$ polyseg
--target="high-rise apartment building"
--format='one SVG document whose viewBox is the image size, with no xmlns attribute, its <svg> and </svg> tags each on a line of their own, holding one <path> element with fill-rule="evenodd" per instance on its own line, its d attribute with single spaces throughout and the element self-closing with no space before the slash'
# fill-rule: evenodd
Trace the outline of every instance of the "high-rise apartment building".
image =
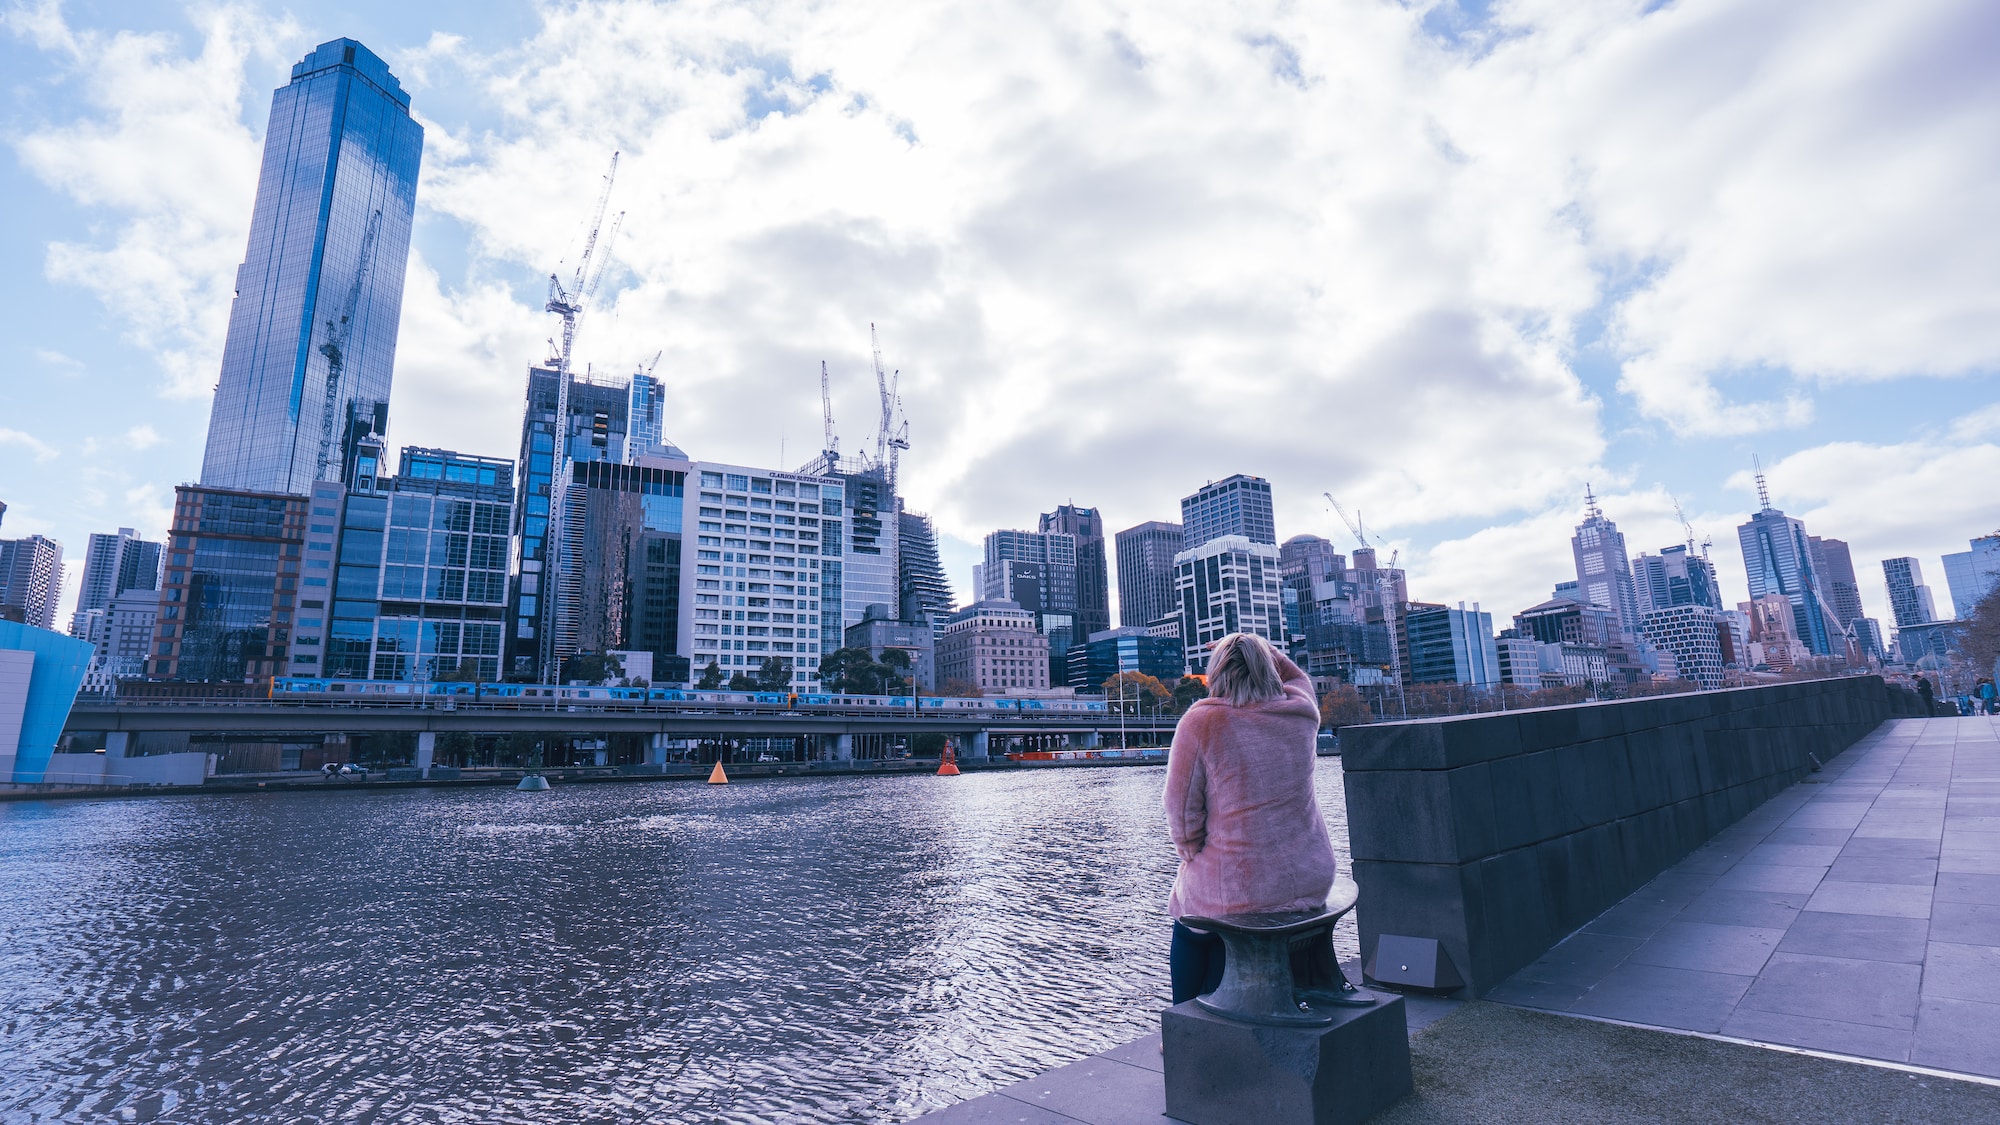
<svg viewBox="0 0 2000 1125">
<path fill-rule="evenodd" d="M 362 433 L 383 429 L 389 397 L 424 130 L 409 114 L 409 98 L 381 59 L 352 39 L 324 43 L 292 68 L 291 82 L 274 93 L 245 259 L 239 267 L 201 473 L 204 487 L 304 495 L 315 481 L 345 481 L 353 444 Z"/>
<path fill-rule="evenodd" d="M 683 567 L 680 653 L 690 654 L 693 678 L 713 664 L 723 675 L 753 675 L 773 656 L 789 667 L 792 685 L 802 690 L 818 680 L 819 659 L 846 643 L 840 626 L 846 597 L 837 575 L 856 573 L 844 551 L 857 542 L 848 537 L 854 513 L 845 493 L 857 480 L 694 461 L 688 471 L 696 522 L 694 566 Z M 890 536 L 888 581 L 875 585 L 881 554 L 870 555 L 860 572 L 871 588 L 886 593 L 875 605 L 895 604 L 894 535 Z M 879 499 L 863 501 L 879 523 Z M 879 528 L 870 533 L 878 546 L 885 537 Z"/>
<path fill-rule="evenodd" d="M 1174 556 L 1184 549 L 1183 528 L 1176 523 L 1151 521 L 1115 533 L 1120 626 L 1143 628 L 1178 611 L 1179 602 L 1175 587 Z"/>
<path fill-rule="evenodd" d="M 1719 608 L 1700 603 L 1677 603 L 1657 607 L 1647 612 L 1641 623 L 1646 636 L 1656 647 L 1672 655 L 1678 676 L 1705 689 L 1723 687 L 1724 640 L 1729 631 Z"/>
<path fill-rule="evenodd" d="M 1924 584 L 1919 561 L 1913 557 L 1900 557 L 1882 560 L 1884 575 L 1895 624 L 1899 628 L 1927 624 L 1937 620 L 1932 591 Z"/>
<path fill-rule="evenodd" d="M 905 622 L 924 623 L 930 626 L 934 634 L 941 634 L 944 622 L 955 609 L 955 596 L 942 564 L 934 525 L 927 515 L 905 511 L 899 513 L 900 540 L 898 557 L 899 579 L 899 619 Z"/>
<path fill-rule="evenodd" d="M 1612 609 L 1616 627 L 1623 634 L 1636 634 L 1639 621 L 1638 597 L 1624 538 L 1614 522 L 1605 517 L 1594 497 L 1587 489 L 1587 518 L 1577 527 L 1572 543 L 1577 580 L 1585 601 Z"/>
<path fill-rule="evenodd" d="M 1062 533 L 1072 535 L 1075 545 L 1075 636 L 1079 641 L 1091 634 L 1111 629 L 1108 569 L 1104 525 L 1098 509 L 1065 504 L 1039 517 L 1038 531 L 1045 533 Z"/>
<path fill-rule="evenodd" d="M 1810 541 L 1802 522 L 1766 504 L 1737 530 L 1752 602 L 1772 594 L 1783 595 L 1793 607 L 1796 636 L 1811 654 L 1829 656 L 1846 652 L 1843 630 L 1827 600 L 1813 558 Z"/>
<path fill-rule="evenodd" d="M 1255 544 L 1276 545 L 1271 487 L 1267 479 L 1237 474 L 1220 481 L 1208 483 L 1196 492 L 1182 499 L 1183 550 L 1194 549 L 1213 539 L 1228 536 L 1240 536 Z"/>
<path fill-rule="evenodd" d="M 119 594 L 130 589 L 153 590 L 158 589 L 162 544 L 140 539 L 132 528 L 120 528 L 115 534 L 97 533 L 89 537 L 76 612 L 72 622 L 71 635 L 82 636 L 79 625 L 91 611 L 105 611 Z"/>
<path fill-rule="evenodd" d="M 52 629 L 62 584 L 62 547 L 57 541 L 38 535 L 31 535 L 18 539 L 0 540 L 0 604 L 18 608 L 23 623 L 43 629 Z"/>
<path fill-rule="evenodd" d="M 1942 559 L 1956 617 L 1964 621 L 1972 618 L 1977 605 L 2000 584 L 2000 532 L 1970 540 L 1968 551 L 1943 555 Z"/>
<path fill-rule="evenodd" d="M 1182 645 L 1189 669 L 1199 672 L 1206 667 L 1208 646 L 1234 632 L 1254 633 L 1282 646 L 1286 637 L 1281 594 L 1279 551 L 1275 544 L 1254 542 L 1244 536 L 1230 535 L 1208 540 L 1175 556 L 1177 593 L 1181 599 Z"/>
</svg>

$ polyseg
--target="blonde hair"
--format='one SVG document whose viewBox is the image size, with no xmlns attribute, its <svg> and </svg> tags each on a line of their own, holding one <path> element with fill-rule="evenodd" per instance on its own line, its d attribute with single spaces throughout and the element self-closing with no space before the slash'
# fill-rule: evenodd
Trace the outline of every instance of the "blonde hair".
<svg viewBox="0 0 2000 1125">
<path fill-rule="evenodd" d="M 1238 707 L 1278 698 L 1284 692 L 1274 653 L 1268 641 L 1257 635 L 1238 632 L 1226 636 L 1216 643 L 1207 666 L 1209 697 L 1223 699 Z"/>
</svg>

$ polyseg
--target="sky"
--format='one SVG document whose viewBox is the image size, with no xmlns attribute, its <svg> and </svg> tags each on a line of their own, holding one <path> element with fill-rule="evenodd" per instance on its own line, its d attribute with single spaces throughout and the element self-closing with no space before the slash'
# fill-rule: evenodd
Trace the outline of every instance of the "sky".
<svg viewBox="0 0 2000 1125">
<path fill-rule="evenodd" d="M 515 456 L 527 368 L 547 355 L 546 276 L 573 269 L 611 152 L 622 153 L 611 206 L 625 216 L 604 285 L 577 341 L 578 364 L 619 376 L 659 357 L 673 440 L 699 459 L 795 468 L 820 444 L 819 363 L 828 364 L 842 449 L 873 448 L 877 409 L 868 326 L 898 378 L 912 440 L 901 473 L 908 506 L 933 515 L 961 599 L 983 536 L 1068 502 L 1099 507 L 1110 529 L 1178 516 L 1178 498 L 1235 472 L 1271 480 L 1279 532 L 1354 541 L 1321 494 L 1331 491 L 1409 571 L 1413 598 L 1482 604 L 1502 621 L 1574 575 L 1568 542 L 1589 485 L 1636 555 L 1687 539 L 1712 537 L 1727 600 L 1748 597 L 1734 530 L 1757 506 L 1751 459 L 1761 458 L 1774 505 L 1851 545 L 1868 611 L 1889 620 L 1880 559 L 1915 554 L 1942 608 L 1950 605 L 1938 557 L 2000 527 L 2000 73 L 2000 7 L 1979 1 L 1654 2 L 1000 3 L 268 3 L 16 3 L 0 9 L 0 191 L 10 203 L 0 230 L 0 535 L 48 534 L 65 544 L 67 622 L 88 534 L 129 525 L 156 539 L 169 525 L 173 486 L 197 477 L 236 264 L 243 258 L 270 95 L 317 42 L 350 35 L 389 61 L 427 132 L 390 417 L 390 443 Z"/>
</svg>

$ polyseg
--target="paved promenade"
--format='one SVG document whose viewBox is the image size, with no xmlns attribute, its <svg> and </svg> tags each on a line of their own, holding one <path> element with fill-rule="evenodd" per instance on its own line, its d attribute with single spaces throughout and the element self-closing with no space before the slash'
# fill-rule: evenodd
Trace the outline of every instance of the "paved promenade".
<svg viewBox="0 0 2000 1125">
<path fill-rule="evenodd" d="M 2000 980 L 2000 723 L 1979 719 L 1893 720 L 1608 911 L 1475 1004 L 1408 996 L 1416 1093 L 1377 1119 L 1383 1123 L 1730 1120 L 1739 1122 L 2000 1120 Z M 1129 1125 L 1166 1122 L 1156 1034 L 918 1119 L 936 1125 Z M 1912 1065 L 1988 1079 L 1979 1084 L 1669 1032 L 1690 1032 Z"/>
<path fill-rule="evenodd" d="M 1892 720 L 1828 764 L 1825 770 L 1773 799 L 1489 993 L 1490 1001 L 2000 1078 L 2000 725 L 1988 718 Z"/>
</svg>

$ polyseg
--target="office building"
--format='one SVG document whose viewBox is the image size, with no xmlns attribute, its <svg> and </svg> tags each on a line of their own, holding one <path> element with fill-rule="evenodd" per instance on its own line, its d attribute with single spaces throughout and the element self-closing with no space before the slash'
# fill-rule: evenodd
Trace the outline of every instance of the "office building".
<svg viewBox="0 0 2000 1125">
<path fill-rule="evenodd" d="M 1182 646 L 1188 669 L 1198 672 L 1205 670 L 1209 646 L 1234 632 L 1254 633 L 1282 646 L 1285 640 L 1278 549 L 1274 543 L 1253 542 L 1245 536 L 1229 535 L 1208 540 L 1198 547 L 1180 552 L 1175 558 L 1177 592 L 1182 602 Z"/>
<path fill-rule="evenodd" d="M 457 680 L 493 682 L 500 678 L 502 643 L 506 625 L 510 531 L 514 524 L 514 462 L 435 449 L 404 447 L 395 477 L 383 473 L 381 438 L 371 435 L 357 441 L 353 485 L 323 482 L 313 485 L 289 672 L 299 676 L 410 682 Z"/>
<path fill-rule="evenodd" d="M 1073 538 L 1075 554 L 1075 635 L 1080 638 L 1111 628 L 1109 597 L 1110 588 L 1103 520 L 1096 509 L 1063 504 L 1053 512 L 1041 514 L 1038 524 L 1038 532 L 1068 534 Z"/>
<path fill-rule="evenodd" d="M 1033 616 L 1006 600 L 982 600 L 953 614 L 937 644 L 937 676 L 943 689 L 950 690 L 954 683 L 975 686 L 983 695 L 1005 695 L 1022 691 L 1046 691 L 1049 687 L 1049 639 L 1037 631 Z"/>
<path fill-rule="evenodd" d="M 0 781 L 29 785 L 42 782 L 93 653 L 89 642 L 41 627 L 0 618 Z"/>
<path fill-rule="evenodd" d="M 838 575 L 857 573 L 842 550 L 858 541 L 847 538 L 854 514 L 844 490 L 864 480 L 859 475 L 845 479 L 694 461 L 688 475 L 695 493 L 696 548 L 693 568 L 683 568 L 681 628 L 692 677 L 697 679 L 712 664 L 725 675 L 752 675 L 772 656 L 789 666 L 791 683 L 802 690 L 818 682 L 819 659 L 846 643 L 841 627 L 847 595 Z M 894 592 L 894 539 L 883 535 L 879 495 L 865 501 L 875 527 L 865 535 L 878 552 L 887 552 L 887 582 L 876 583 L 883 553 L 868 556 L 861 572 L 868 588 Z"/>
<path fill-rule="evenodd" d="M 981 572 L 984 587 L 980 592 L 982 599 L 1010 598 L 1009 562 L 1033 566 L 1039 585 L 1037 609 L 1041 612 L 1075 615 L 1077 611 L 1077 542 L 1073 535 L 1061 532 L 1032 532 L 1013 530 L 991 532 L 985 539 L 985 554 Z"/>
<path fill-rule="evenodd" d="M 1970 540 L 1968 551 L 1943 555 L 1942 559 L 1956 618 L 1970 621 L 1978 604 L 2000 585 L 2000 532 Z"/>
<path fill-rule="evenodd" d="M 1954 655 L 1961 651 L 1968 623 L 1952 620 L 1913 624 L 1898 629 L 1895 641 L 1896 653 L 1899 660 L 1925 671 L 1936 672 L 1950 666 Z"/>
<path fill-rule="evenodd" d="M 941 562 L 935 527 L 927 515 L 905 511 L 898 514 L 900 534 L 898 554 L 899 586 L 899 620 L 928 623 L 936 634 L 940 634 L 945 620 L 955 609 L 955 596 Z"/>
<path fill-rule="evenodd" d="M 1642 618 L 1656 610 L 1685 605 L 1698 605 L 1721 610 L 1721 598 L 1713 564 L 1706 556 L 1693 553 L 1686 545 L 1675 545 L 1662 549 L 1658 555 L 1641 554 L 1632 560 L 1637 606 Z"/>
<path fill-rule="evenodd" d="M 85 689 L 96 692 L 114 691 L 118 680 L 144 677 L 152 639 L 157 623 L 160 593 L 157 589 L 137 589 L 120 593 L 105 610 L 92 610 L 93 621 L 86 639 L 93 643 L 95 652 L 86 676 Z"/>
<path fill-rule="evenodd" d="M 1899 628 L 1927 624 L 1937 620 L 1932 591 L 1924 584 L 1919 561 L 1913 557 L 1901 557 L 1883 560 L 1884 575 L 1895 624 Z"/>
<path fill-rule="evenodd" d="M 1723 687 L 1724 647 L 1728 628 L 1719 609 L 1703 604 L 1683 603 L 1654 608 L 1642 620 L 1642 628 L 1653 645 L 1672 655 L 1679 678 L 1695 683 L 1705 690 Z"/>
<path fill-rule="evenodd" d="M 1812 654 L 1810 647 L 1797 635 L 1798 624 L 1793 602 L 1782 593 L 1773 592 L 1759 596 L 1737 606 L 1748 620 L 1749 661 L 1751 668 L 1781 672 L 1793 668 Z"/>
<path fill-rule="evenodd" d="M 76 611 L 71 628 L 71 635 L 84 636 L 87 630 L 80 624 L 89 612 L 107 610 L 113 599 L 128 589 L 158 590 L 162 544 L 141 539 L 131 528 L 121 528 L 115 534 L 93 533 L 89 538 Z"/>
<path fill-rule="evenodd" d="M 684 530 L 686 486 L 691 466 L 684 461 L 641 456 L 638 464 L 579 462 L 572 469 L 560 572 L 564 591 L 555 625 L 564 661 L 579 653 L 648 653 L 651 683 L 686 684 L 691 676 L 689 650 L 682 645 L 683 590 L 687 558 Z M 703 572 L 720 575 L 721 563 Z"/>
<path fill-rule="evenodd" d="M 1072 647 L 1067 655 L 1067 684 L 1076 690 L 1094 693 L 1103 692 L 1106 681 L 1122 673 L 1131 672 L 1154 677 L 1170 688 L 1178 682 L 1184 666 L 1184 656 L 1177 637 L 1153 637 L 1144 629 L 1132 626 L 1099 631 L 1083 643 Z"/>
<path fill-rule="evenodd" d="M 1151 521 L 1115 533 L 1120 626 L 1145 628 L 1166 617 L 1178 617 L 1179 601 L 1176 591 L 1173 559 L 1183 548 L 1183 530 L 1181 525 L 1162 521 Z"/>
<path fill-rule="evenodd" d="M 1608 647 L 1616 637 L 1616 621 L 1608 607 L 1558 598 L 1535 605 L 1514 615 L 1514 628 L 1518 635 L 1529 636 L 1543 644 L 1564 643 Z"/>
<path fill-rule="evenodd" d="M 1835 622 L 1844 630 L 1865 613 L 1859 591 L 1858 578 L 1854 569 L 1849 544 L 1841 540 L 1808 535 L 1809 550 L 1828 606 L 1832 609 Z"/>
<path fill-rule="evenodd" d="M 1784 596 L 1792 604 L 1795 621 L 1794 634 L 1811 654 L 1831 656 L 1845 653 L 1844 632 L 1827 600 L 1814 563 L 1808 536 L 1802 522 L 1770 507 L 1767 500 L 1761 509 L 1737 529 L 1752 601 L 1775 594 Z"/>
<path fill-rule="evenodd" d="M 238 683 L 269 679 L 289 667 L 294 628 L 293 612 L 304 589 L 312 588 L 314 600 L 324 600 L 326 585 L 302 586 L 301 565 L 310 509 L 320 507 L 305 496 L 186 485 L 178 487 L 148 671 L 151 678 L 193 682 Z"/>
<path fill-rule="evenodd" d="M 1531 637 L 1522 637 L 1510 628 L 1495 640 L 1495 653 L 1500 681 L 1507 686 L 1538 690 L 1542 685 L 1542 643 Z"/>
<path fill-rule="evenodd" d="M 409 98 L 381 59 L 352 39 L 325 42 L 292 68 L 291 82 L 274 93 L 245 259 L 239 267 L 201 472 L 201 484 L 214 489 L 304 495 L 315 481 L 345 481 L 354 441 L 386 423 L 424 130 L 409 114 Z"/>
<path fill-rule="evenodd" d="M 1577 527 L 1572 543 L 1578 585 L 1586 602 L 1606 607 L 1612 611 L 1615 629 L 1621 634 L 1637 633 L 1639 614 L 1637 593 L 1624 538 L 1614 522 L 1605 517 L 1593 494 L 1586 490 L 1587 518 Z"/>
<path fill-rule="evenodd" d="M 1864 656 L 1880 661 L 1887 661 L 1891 655 L 1888 645 L 1883 636 L 1879 623 L 1871 618 L 1863 617 L 1855 620 L 1850 626 L 1854 640 Z"/>
<path fill-rule="evenodd" d="M 1292 537 L 1280 546 L 1280 571 L 1288 637 L 1297 640 L 1303 637 L 1305 620 L 1318 600 L 1351 597 L 1351 591 L 1345 584 L 1346 559 L 1324 537 L 1305 534 Z"/>
<path fill-rule="evenodd" d="M 52 629 L 62 585 L 62 547 L 57 541 L 38 535 L 31 535 L 18 539 L 0 540 L 0 606 L 10 606 L 19 611 L 21 621 L 41 629 Z"/>
<path fill-rule="evenodd" d="M 863 621 L 847 628 L 844 635 L 844 647 L 865 650 L 873 661 L 881 662 L 888 651 L 900 651 L 908 658 L 917 691 L 931 694 L 937 690 L 936 651 L 938 637 L 929 620 L 898 620 L 890 616 L 890 606 L 869 606 Z"/>
<path fill-rule="evenodd" d="M 1363 547 L 1354 551 L 1350 564 L 1342 577 L 1352 587 L 1352 596 L 1360 608 L 1376 611 L 1408 604 L 1407 578 L 1403 568 L 1379 565 L 1375 548 Z"/>
<path fill-rule="evenodd" d="M 1404 617 L 1404 630 L 1408 640 L 1408 658 L 1412 683 L 1455 683 L 1478 687 L 1494 686 L 1501 681 L 1498 652 L 1492 628 L 1492 617 L 1475 606 L 1468 611 L 1462 604 L 1456 608 L 1441 606 L 1413 606 Z"/>
<path fill-rule="evenodd" d="M 1238 474 L 1217 482 L 1210 482 L 1181 501 L 1183 537 L 1182 550 L 1195 550 L 1211 540 L 1227 536 L 1241 537 L 1254 544 L 1275 546 L 1277 542 L 1270 483 L 1262 478 Z"/>
</svg>

